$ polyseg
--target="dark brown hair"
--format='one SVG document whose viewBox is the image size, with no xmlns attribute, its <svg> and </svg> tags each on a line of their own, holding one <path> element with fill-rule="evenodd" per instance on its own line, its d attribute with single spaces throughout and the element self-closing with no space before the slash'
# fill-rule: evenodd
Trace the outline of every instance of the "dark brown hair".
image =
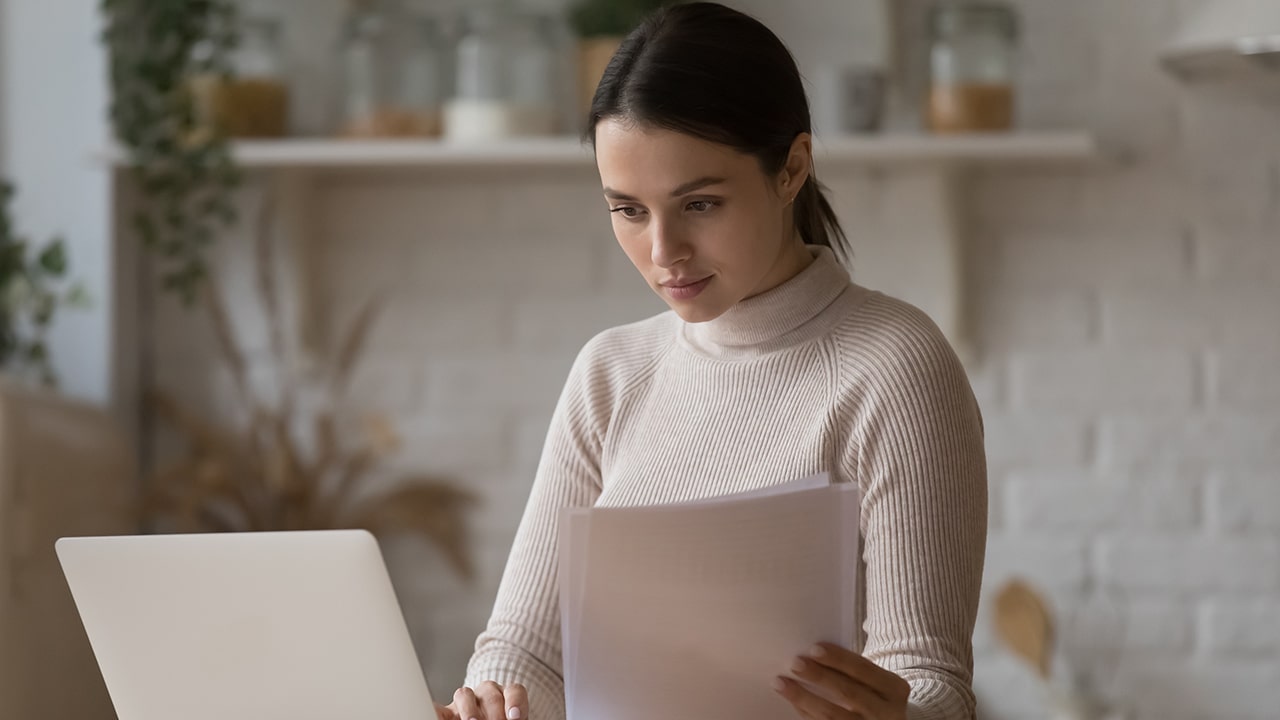
<svg viewBox="0 0 1280 720">
<path fill-rule="evenodd" d="M 594 96 L 586 129 L 586 140 L 594 145 L 596 127 L 603 119 L 620 118 L 641 125 L 668 129 L 734 148 L 757 158 L 763 171 L 771 177 L 782 170 L 796 136 L 812 132 L 809 106 L 796 62 L 780 38 L 755 18 L 717 3 L 695 2 L 664 7 L 651 15 L 626 37 L 606 68 Z M 849 255 L 847 239 L 821 185 L 812 172 L 795 199 L 795 224 L 804 243 L 832 247 L 841 258 Z"/>
</svg>

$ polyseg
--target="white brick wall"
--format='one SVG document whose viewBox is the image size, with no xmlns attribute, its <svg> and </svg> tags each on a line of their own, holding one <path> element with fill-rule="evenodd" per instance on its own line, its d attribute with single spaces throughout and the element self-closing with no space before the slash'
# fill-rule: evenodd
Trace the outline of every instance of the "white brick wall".
<svg viewBox="0 0 1280 720">
<path fill-rule="evenodd" d="M 1209 601 L 1201 618 L 1206 648 L 1213 656 L 1222 658 L 1250 657 L 1264 661 L 1275 656 L 1280 650 L 1280 602 L 1275 599 L 1243 600 L 1222 599 Z"/>
<path fill-rule="evenodd" d="M 1082 470 L 1035 470 L 1015 473 L 1005 487 L 1009 529 L 1021 532 L 1038 532 L 1085 534 L 1108 531 L 1118 527 L 1147 531 L 1192 531 L 1200 524 L 1201 484 L 1186 473 L 1156 473 L 1116 474 L 1099 479 Z"/>
<path fill-rule="evenodd" d="M 1022 120 L 1031 127 L 1090 126 L 1124 159 L 1083 168 L 986 169 L 968 186 L 976 228 L 969 268 L 980 362 L 969 370 L 984 411 L 992 486 L 990 547 L 977 635 L 977 683 L 985 719 L 1045 718 L 1042 693 L 1031 674 L 999 646 L 991 632 L 989 593 L 1016 574 L 1045 589 L 1058 615 L 1063 656 L 1102 696 L 1141 720 L 1274 720 L 1280 716 L 1280 359 L 1280 92 L 1183 89 L 1155 68 L 1155 51 L 1189 0 L 1020 0 L 1027 22 Z M 596 330 L 661 310 L 615 245 L 590 171 L 502 173 L 474 172 L 328 178 L 318 191 L 315 243 L 324 316 L 340 328 L 374 288 L 391 292 L 353 393 L 358 405 L 391 410 L 407 440 L 397 466 L 457 479 L 489 497 L 475 521 L 481 578 L 472 589 L 449 580 L 430 551 L 410 546 L 393 554 L 393 567 L 436 691 L 459 682 L 472 639 L 484 621 L 538 457 L 549 414 L 576 349 Z M 199 401 L 217 402 L 226 381 L 190 362 L 208 358 L 209 337 L 201 322 L 163 309 L 157 314 L 159 378 Z M 836 173 L 829 176 L 856 244 L 887 252 L 877 182 Z M 907 0 L 908 15 L 919 18 L 924 0 Z M 256 323 L 241 291 L 239 314 Z"/>
<path fill-rule="evenodd" d="M 1086 414 L 1109 412 L 1142 411 L 1186 412 L 1196 404 L 1198 379 L 1194 358 L 1187 354 L 1167 351 L 1061 349 L 1013 354 L 1009 368 L 1014 408 L 1035 411 L 1071 411 Z"/>
<path fill-rule="evenodd" d="M 1213 529 L 1224 534 L 1253 534 L 1280 533 L 1280 471 L 1273 465 L 1267 469 L 1254 472 L 1242 471 L 1227 471 L 1219 474 L 1210 485 L 1208 516 Z"/>
<path fill-rule="evenodd" d="M 1276 709 L 1280 706 L 1280 684 L 1276 680 L 1274 661 L 1238 658 L 1202 660 L 1171 656 L 1157 661 L 1137 660 L 1124 664 L 1116 674 L 1114 685 L 1121 687 L 1125 693 L 1141 698 L 1141 714 L 1137 717 L 1168 720 L 1199 720 L 1205 718 L 1274 718 Z"/>
<path fill-rule="evenodd" d="M 1191 537 L 1187 533 L 1133 534 L 1126 525 L 1123 532 L 1113 532 L 1098 541 L 1098 580 L 1101 585 L 1122 590 L 1180 593 L 1196 593 L 1208 589 L 1232 593 L 1273 593 L 1280 590 L 1280 541 L 1275 538 L 1229 538 Z"/>
</svg>

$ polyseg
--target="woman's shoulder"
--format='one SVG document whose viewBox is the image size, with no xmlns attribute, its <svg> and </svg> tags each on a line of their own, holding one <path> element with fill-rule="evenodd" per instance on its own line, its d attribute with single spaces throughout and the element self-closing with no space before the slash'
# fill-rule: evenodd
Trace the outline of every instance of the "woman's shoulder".
<svg viewBox="0 0 1280 720">
<path fill-rule="evenodd" d="M 639 321 L 611 327 L 598 333 L 584 345 L 575 364 L 577 372 L 593 384 L 604 382 L 612 385 L 625 384 L 627 380 L 643 373 L 645 368 L 651 367 L 673 346 L 679 325 L 679 317 L 673 311 L 667 311 Z"/>
<path fill-rule="evenodd" d="M 980 430 L 982 426 L 981 414 L 964 365 L 940 328 L 923 310 L 904 300 L 881 292 L 864 290 L 865 295 L 855 309 L 844 317 L 835 334 L 839 350 L 841 383 L 850 402 L 861 407 L 853 413 L 865 422 L 914 431 L 925 426 L 924 419 L 958 412 Z"/>
<path fill-rule="evenodd" d="M 859 366 L 870 368 L 918 368 L 921 363 L 935 366 L 940 363 L 946 366 L 959 367 L 959 360 L 947 337 L 929 315 L 915 305 L 903 299 L 858 285 L 852 285 L 853 295 L 856 299 L 836 328 L 835 336 L 843 355 L 856 359 Z"/>
<path fill-rule="evenodd" d="M 641 320 L 611 327 L 596 334 L 584 347 L 584 352 L 589 350 L 608 359 L 621 359 L 633 354 L 650 354 L 674 339 L 680 322 L 678 316 L 672 311 L 668 310 Z"/>
</svg>

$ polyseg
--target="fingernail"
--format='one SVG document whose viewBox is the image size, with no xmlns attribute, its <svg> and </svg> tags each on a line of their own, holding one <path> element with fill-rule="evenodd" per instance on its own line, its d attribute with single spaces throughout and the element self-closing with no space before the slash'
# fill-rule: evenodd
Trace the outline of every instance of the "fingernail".
<svg viewBox="0 0 1280 720">
<path fill-rule="evenodd" d="M 775 691 L 781 693 L 786 690 L 786 683 L 780 676 L 773 681 L 773 687 Z"/>
<path fill-rule="evenodd" d="M 802 658 L 795 658 L 791 667 L 792 671 L 796 673 L 804 673 L 808 666 L 806 661 Z"/>
<path fill-rule="evenodd" d="M 516 707 L 511 707 L 507 712 L 507 716 L 508 720 L 520 720 L 521 716 L 520 708 Z"/>
<path fill-rule="evenodd" d="M 808 654 L 815 658 L 820 658 L 826 655 L 826 649 L 820 645 L 814 645 L 810 650 Z"/>
</svg>

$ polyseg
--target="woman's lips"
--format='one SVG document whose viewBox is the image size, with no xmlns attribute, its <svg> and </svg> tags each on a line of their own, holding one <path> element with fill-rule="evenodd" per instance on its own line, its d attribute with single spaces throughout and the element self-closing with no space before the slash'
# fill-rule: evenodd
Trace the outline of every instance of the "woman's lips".
<svg viewBox="0 0 1280 720">
<path fill-rule="evenodd" d="M 698 296 L 707 286 L 714 276 L 709 276 L 700 280 L 694 281 L 679 280 L 661 284 L 668 295 L 674 299 L 679 300 L 689 300 Z"/>
</svg>

